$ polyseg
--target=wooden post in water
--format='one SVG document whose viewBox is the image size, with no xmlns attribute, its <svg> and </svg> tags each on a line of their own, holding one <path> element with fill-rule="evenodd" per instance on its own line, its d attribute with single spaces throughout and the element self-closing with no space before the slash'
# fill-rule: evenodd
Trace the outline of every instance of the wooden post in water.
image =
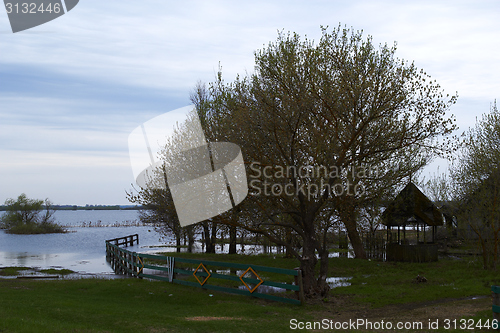
<svg viewBox="0 0 500 333">
<path fill-rule="evenodd" d="M 133 260 L 133 254 L 129 252 L 128 254 L 129 260 L 128 267 L 129 265 L 129 275 L 132 276 L 133 276 L 134 269 Z"/>
<path fill-rule="evenodd" d="M 123 255 L 119 249 L 118 251 L 119 259 L 118 263 L 119 261 L 119 270 L 120 274 L 123 274 Z"/>
<path fill-rule="evenodd" d="M 126 266 L 127 262 L 126 261 L 127 254 L 120 251 L 121 259 L 122 257 L 121 262 L 121 264 L 122 274 L 126 274 L 127 273 Z"/>
<path fill-rule="evenodd" d="M 125 253 L 120 251 L 121 256 L 122 260 L 121 259 L 122 266 L 121 264 L 122 270 L 122 274 L 127 274 L 127 269 L 126 271 L 127 265 L 127 260 L 126 262 L 127 254 Z"/>
<path fill-rule="evenodd" d="M 130 263 L 129 264 L 130 260 L 131 262 L 130 253 L 126 252 L 128 253 L 125 253 L 125 257 L 126 259 L 125 263 L 126 271 L 126 275 L 130 275 L 130 268 L 131 270 Z"/>
<path fill-rule="evenodd" d="M 116 274 L 120 274 L 119 269 L 120 266 L 119 263 L 118 251 L 115 247 L 114 249 L 115 253 L 114 252 L 115 260 L 114 259 L 115 267 L 115 272 Z"/>
<path fill-rule="evenodd" d="M 134 252 L 132 255 L 133 269 L 133 273 L 134 271 L 135 276 L 138 276 L 138 270 L 136 253 Z"/>
<path fill-rule="evenodd" d="M 117 271 L 116 260 L 116 255 L 115 251 L 116 251 L 114 247 L 112 247 L 112 266 L 113 270 L 115 273 L 116 275 Z"/>
<path fill-rule="evenodd" d="M 134 257 L 133 253 L 129 253 L 130 260 L 129 258 L 130 264 L 129 262 L 130 268 L 130 274 L 128 275 L 133 276 L 136 274 L 134 274 L 135 272 Z"/>
</svg>

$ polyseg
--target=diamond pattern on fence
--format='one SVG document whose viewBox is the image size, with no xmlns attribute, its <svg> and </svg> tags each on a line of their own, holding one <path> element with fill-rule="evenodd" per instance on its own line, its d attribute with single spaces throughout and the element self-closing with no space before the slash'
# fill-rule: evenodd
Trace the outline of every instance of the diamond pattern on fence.
<svg viewBox="0 0 500 333">
<path fill-rule="evenodd" d="M 252 293 L 264 282 L 250 266 L 240 277 L 240 279 L 242 282 L 250 292 L 251 293 Z M 250 278 L 257 279 L 260 281 L 260 282 L 256 284 L 253 288 L 250 286 L 243 280 L 245 276 L 245 275 L 250 274 Z"/>
<path fill-rule="evenodd" d="M 204 263 L 200 263 L 196 270 L 195 270 L 193 274 L 197 281 L 203 286 L 209 278 L 210 278 L 211 274 L 205 267 L 203 264 Z M 200 280 L 196 274 L 200 268 L 200 267 L 208 274 L 204 280 L 202 281 L 200 281 Z"/>
</svg>

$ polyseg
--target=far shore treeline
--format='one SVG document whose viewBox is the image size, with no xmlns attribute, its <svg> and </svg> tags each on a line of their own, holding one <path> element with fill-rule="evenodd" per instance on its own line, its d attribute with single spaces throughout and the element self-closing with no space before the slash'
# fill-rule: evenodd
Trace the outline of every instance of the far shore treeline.
<svg viewBox="0 0 500 333">
<path fill-rule="evenodd" d="M 71 205 L 52 205 L 50 209 L 57 210 L 140 210 L 145 208 L 139 205 L 87 205 L 83 206 Z M 0 205 L 0 211 L 6 211 L 7 206 L 3 205 Z"/>
</svg>

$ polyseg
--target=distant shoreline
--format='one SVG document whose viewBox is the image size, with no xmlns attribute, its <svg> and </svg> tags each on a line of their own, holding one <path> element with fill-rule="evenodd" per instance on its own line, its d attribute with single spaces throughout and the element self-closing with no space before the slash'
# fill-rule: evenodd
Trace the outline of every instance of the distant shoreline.
<svg viewBox="0 0 500 333">
<path fill-rule="evenodd" d="M 142 206 L 134 205 L 87 205 L 83 206 L 73 205 L 53 205 L 51 208 L 54 210 L 71 210 L 75 211 L 80 210 L 139 210 L 146 209 Z M 0 206 L 0 211 L 6 211 L 7 206 Z"/>
</svg>

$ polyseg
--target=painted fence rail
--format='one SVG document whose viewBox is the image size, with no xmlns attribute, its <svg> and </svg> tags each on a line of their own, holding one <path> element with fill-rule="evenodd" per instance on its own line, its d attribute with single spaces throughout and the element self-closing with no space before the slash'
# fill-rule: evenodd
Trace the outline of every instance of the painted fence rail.
<svg viewBox="0 0 500 333">
<path fill-rule="evenodd" d="M 138 234 L 104 241 L 106 245 L 106 257 L 112 268 L 116 274 L 124 274 L 140 278 L 147 278 L 211 290 L 237 294 L 294 304 L 302 304 L 304 297 L 302 286 L 302 275 L 299 269 L 287 269 L 255 265 L 182 258 L 177 257 L 133 252 L 123 248 L 119 245 L 128 246 L 134 244 L 129 240 L 133 239 L 138 243 Z M 271 281 L 262 277 L 267 273 L 281 277 L 282 282 Z M 265 288 L 269 292 L 262 292 Z M 285 293 L 291 291 L 292 295 Z"/>
</svg>

